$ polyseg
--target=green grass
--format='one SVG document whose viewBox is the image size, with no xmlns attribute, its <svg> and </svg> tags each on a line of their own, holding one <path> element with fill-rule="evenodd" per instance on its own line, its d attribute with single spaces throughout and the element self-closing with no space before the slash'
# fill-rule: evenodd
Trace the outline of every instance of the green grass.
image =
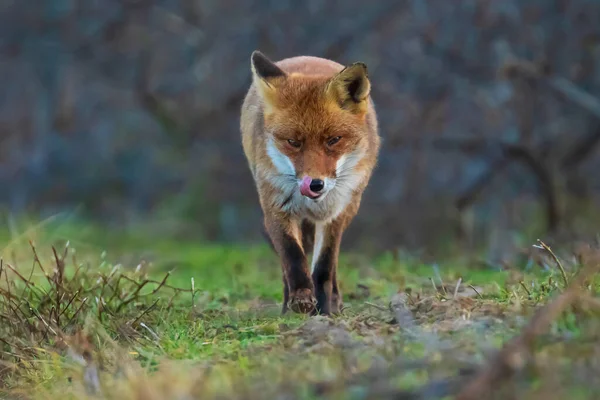
<svg viewBox="0 0 600 400">
<path fill-rule="evenodd" d="M 402 398 L 431 390 L 429 398 L 445 398 L 435 381 L 458 379 L 459 367 L 478 371 L 487 354 L 520 333 L 535 309 L 563 292 L 562 276 L 556 268 L 548 272 L 536 267 L 526 274 L 521 264 L 506 270 L 469 267 L 465 260 L 452 260 L 433 266 L 384 254 L 374 257 L 345 252 L 340 259 L 339 278 L 346 308 L 341 316 L 330 318 L 281 313 L 282 284 L 279 262 L 266 244 L 232 245 L 188 242 L 139 232 L 118 232 L 85 224 L 49 222 L 41 225 L 20 221 L 15 225 L 31 228 L 0 232 L 5 267 L 0 277 L 0 287 L 16 296 L 12 302 L 0 296 L 1 325 L 0 392 L 4 397 L 45 398 L 183 398 L 275 398 L 278 394 L 287 398 Z M 593 339 L 599 323 L 593 311 L 573 308 L 553 322 L 549 333 L 539 340 L 539 358 L 552 357 L 553 362 L 539 365 L 532 361 L 528 371 L 518 376 L 520 398 L 535 398 L 558 381 L 550 376 L 561 376 L 560 389 L 587 399 L 595 385 L 583 391 L 584 373 L 573 367 L 590 361 L 598 348 Z M 410 293 L 407 309 L 415 326 L 403 325 L 395 311 L 397 293 Z M 57 263 L 51 246 L 62 256 L 67 240 L 69 249 L 60 286 L 43 274 L 54 275 Z M 594 278 L 587 282 L 587 291 L 594 297 L 600 288 L 600 279 Z M 29 240 L 33 240 L 42 268 L 35 266 Z M 7 264 L 17 270 L 25 280 L 6 268 Z M 56 321 L 56 307 L 65 314 Z M 567 265 L 570 278 L 577 269 Z M 150 279 L 138 293 L 135 287 Z M 460 278 L 459 292 L 453 296 Z"/>
</svg>

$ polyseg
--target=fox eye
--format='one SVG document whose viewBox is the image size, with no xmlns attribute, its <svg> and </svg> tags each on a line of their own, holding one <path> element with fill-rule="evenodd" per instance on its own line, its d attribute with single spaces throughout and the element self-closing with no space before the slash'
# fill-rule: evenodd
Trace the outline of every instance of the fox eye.
<svg viewBox="0 0 600 400">
<path fill-rule="evenodd" d="M 332 146 L 339 142 L 339 141 L 341 138 L 341 136 L 335 136 L 337 137 L 330 138 L 327 143 L 329 145 L 327 146 Z"/>
<path fill-rule="evenodd" d="M 292 146 L 296 148 L 299 148 L 301 146 L 301 142 L 297 141 L 293 139 L 287 139 L 287 142 Z"/>
</svg>

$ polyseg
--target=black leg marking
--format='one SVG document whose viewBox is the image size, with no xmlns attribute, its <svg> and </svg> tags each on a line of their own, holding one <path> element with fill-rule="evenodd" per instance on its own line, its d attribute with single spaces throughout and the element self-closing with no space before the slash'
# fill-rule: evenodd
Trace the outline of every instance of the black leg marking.
<svg viewBox="0 0 600 400">
<path fill-rule="evenodd" d="M 334 247 L 332 244 L 328 244 L 322 249 L 312 274 L 313 281 L 315 288 L 315 293 L 317 301 L 317 312 L 327 315 L 331 313 L 331 302 L 333 287 L 333 273 L 335 269 L 336 256 Z"/>
<path fill-rule="evenodd" d="M 282 314 L 284 314 L 288 311 L 289 293 L 289 284 L 288 286 L 287 280 L 285 276 L 285 271 L 284 271 L 283 280 L 284 289 L 283 293 L 283 297 Z"/>
<path fill-rule="evenodd" d="M 312 289 L 312 283 L 308 271 L 306 257 L 301 247 L 293 237 L 286 233 L 282 234 L 282 250 L 280 255 L 282 259 L 285 270 L 290 292 L 294 292 L 299 289 Z"/>
<path fill-rule="evenodd" d="M 271 233 L 278 236 L 274 238 L 273 242 L 281 259 L 284 275 L 284 280 L 287 284 L 284 283 L 284 300 L 285 304 L 282 310 L 285 313 L 285 308 L 289 307 L 292 311 L 302 313 L 310 313 L 314 310 L 316 303 L 313 293 L 313 283 L 308 268 L 306 257 L 300 243 L 292 236 L 286 232 L 276 229 Z"/>
</svg>

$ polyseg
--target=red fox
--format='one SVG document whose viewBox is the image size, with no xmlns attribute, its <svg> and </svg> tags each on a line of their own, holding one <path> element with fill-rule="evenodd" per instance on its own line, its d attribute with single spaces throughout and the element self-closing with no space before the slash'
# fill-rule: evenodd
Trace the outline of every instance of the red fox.
<svg viewBox="0 0 600 400">
<path fill-rule="evenodd" d="M 342 298 L 337 281 L 337 264 L 342 234 L 358 211 L 363 193 L 370 179 L 378 158 L 380 139 L 376 114 L 370 94 L 371 87 L 365 63 L 355 63 L 346 67 L 328 59 L 306 56 L 300 56 L 273 62 L 258 50 L 251 54 L 252 83 L 243 103 L 240 123 L 243 147 L 257 190 L 264 217 L 264 225 L 272 246 L 281 259 L 284 288 L 282 314 L 289 310 L 299 313 L 328 315 L 341 312 Z M 312 251 L 313 255 L 310 270 L 306 255 Z"/>
</svg>

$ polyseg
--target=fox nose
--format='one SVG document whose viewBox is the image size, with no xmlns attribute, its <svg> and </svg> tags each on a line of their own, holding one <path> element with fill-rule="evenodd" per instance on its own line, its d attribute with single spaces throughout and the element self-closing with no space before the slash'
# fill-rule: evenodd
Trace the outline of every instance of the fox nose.
<svg viewBox="0 0 600 400">
<path fill-rule="evenodd" d="M 323 180 L 319 179 L 312 179 L 311 183 L 310 184 L 310 190 L 316 193 L 317 193 L 323 190 L 325 185 Z"/>
</svg>

